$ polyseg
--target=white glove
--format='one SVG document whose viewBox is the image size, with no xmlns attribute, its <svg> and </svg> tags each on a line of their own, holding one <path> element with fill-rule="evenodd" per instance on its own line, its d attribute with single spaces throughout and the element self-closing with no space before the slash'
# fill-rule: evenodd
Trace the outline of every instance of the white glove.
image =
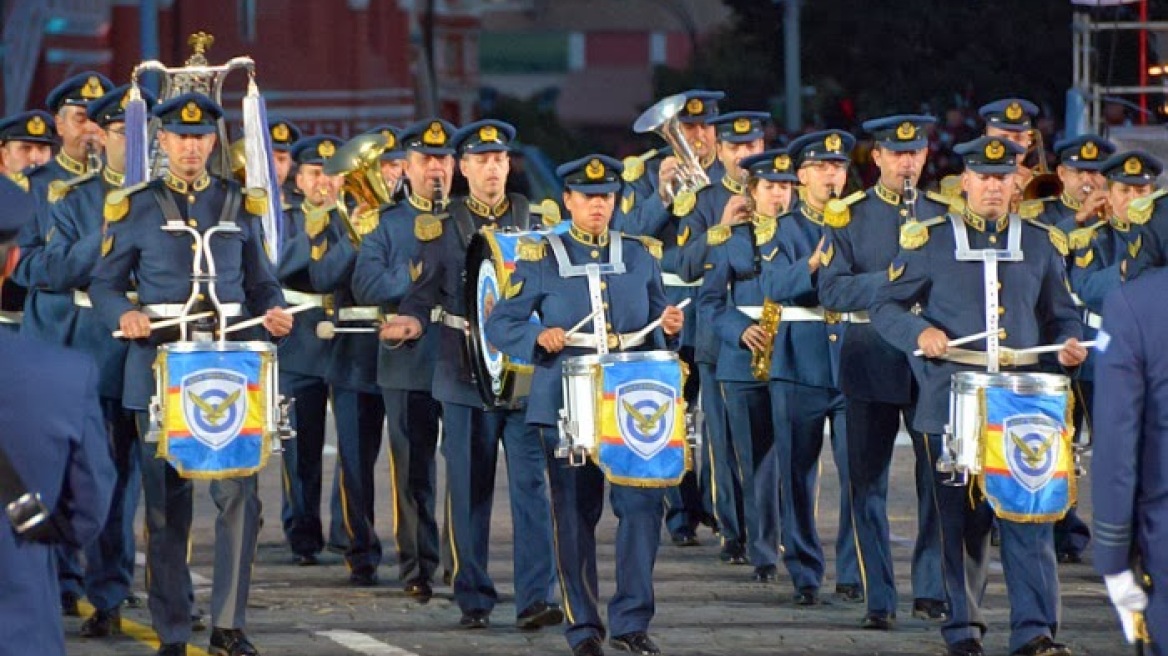
<svg viewBox="0 0 1168 656">
<path fill-rule="evenodd" d="M 1126 570 L 1118 574 L 1110 575 L 1104 577 L 1110 600 L 1116 609 L 1120 619 L 1126 639 L 1130 643 L 1135 643 L 1135 613 L 1143 612 L 1146 608 L 1148 601 L 1147 594 L 1136 582 L 1134 574 L 1131 570 Z"/>
</svg>

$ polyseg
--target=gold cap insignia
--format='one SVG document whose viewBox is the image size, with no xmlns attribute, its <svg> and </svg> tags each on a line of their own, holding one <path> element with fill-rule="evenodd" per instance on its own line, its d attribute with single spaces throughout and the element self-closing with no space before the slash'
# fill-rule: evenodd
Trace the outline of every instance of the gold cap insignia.
<svg viewBox="0 0 1168 656">
<path fill-rule="evenodd" d="M 1128 175 L 1140 175 L 1143 171 L 1143 165 L 1138 157 L 1133 156 L 1126 159 L 1123 166 L 1124 173 Z"/>
<path fill-rule="evenodd" d="M 80 91 L 80 95 L 86 99 L 96 99 L 101 97 L 105 92 L 99 79 L 95 76 L 90 76 Z"/>
<path fill-rule="evenodd" d="M 791 164 L 791 159 L 789 155 L 783 154 L 774 157 L 773 166 L 776 171 L 789 171 Z"/>
<path fill-rule="evenodd" d="M 1098 146 L 1092 141 L 1087 141 L 1080 147 L 1080 155 L 1081 159 L 1090 160 L 1096 160 L 1099 154 Z"/>
<path fill-rule="evenodd" d="M 910 122 L 906 121 L 899 125 L 896 132 L 897 138 L 903 141 L 913 140 L 916 136 L 916 127 Z"/>
<path fill-rule="evenodd" d="M 47 126 L 44 120 L 39 116 L 33 116 L 26 124 L 27 133 L 31 136 L 40 136 L 44 135 L 47 129 Z"/>
<path fill-rule="evenodd" d="M 1022 118 L 1023 114 L 1023 110 L 1020 104 L 1016 102 L 1012 102 L 1006 107 L 1005 114 L 1006 118 L 1012 121 L 1016 121 Z"/>
<path fill-rule="evenodd" d="M 288 140 L 290 136 L 289 127 L 285 124 L 281 123 L 273 126 L 271 133 L 273 139 L 279 142 L 284 142 Z"/>
<path fill-rule="evenodd" d="M 702 100 L 697 98 L 691 98 L 686 104 L 685 108 L 688 113 L 692 115 L 701 115 L 704 111 L 704 104 Z"/>
<path fill-rule="evenodd" d="M 986 145 L 984 149 L 984 154 L 987 159 L 992 161 L 1001 159 L 1005 155 L 1006 149 L 1003 143 L 997 140 L 993 140 Z"/>
<path fill-rule="evenodd" d="M 203 116 L 202 110 L 197 103 L 193 101 L 189 101 L 183 108 L 181 111 L 181 118 L 184 123 L 197 123 L 201 121 Z"/>
<path fill-rule="evenodd" d="M 842 147 L 842 140 L 839 135 L 834 133 L 826 136 L 824 143 L 825 149 L 832 152 L 839 152 Z"/>
<path fill-rule="evenodd" d="M 382 130 L 381 133 L 385 141 L 385 148 L 388 150 L 393 149 L 396 145 L 396 139 L 393 133 L 389 130 Z"/>
<path fill-rule="evenodd" d="M 320 143 L 317 150 L 319 155 L 324 158 L 328 158 L 334 155 L 336 150 L 335 144 L 332 141 L 326 140 Z"/>
<path fill-rule="evenodd" d="M 442 125 L 437 121 L 433 121 L 423 135 L 423 144 L 431 146 L 441 146 L 445 144 L 446 140 L 446 135 Z"/>
<path fill-rule="evenodd" d="M 602 162 L 598 159 L 592 159 L 585 168 L 585 175 L 588 180 L 598 180 L 603 178 L 605 174 L 605 168 Z"/>
<path fill-rule="evenodd" d="M 732 128 L 735 134 L 745 134 L 750 132 L 752 127 L 750 119 L 746 118 L 739 118 L 734 121 Z"/>
<path fill-rule="evenodd" d="M 479 129 L 479 138 L 481 142 L 496 142 L 500 141 L 498 131 L 496 127 L 488 125 Z"/>
</svg>

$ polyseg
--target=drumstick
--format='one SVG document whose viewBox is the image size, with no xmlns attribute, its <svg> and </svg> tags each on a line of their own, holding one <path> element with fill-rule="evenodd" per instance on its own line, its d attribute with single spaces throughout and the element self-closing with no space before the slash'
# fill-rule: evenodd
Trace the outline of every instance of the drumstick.
<svg viewBox="0 0 1168 656">
<path fill-rule="evenodd" d="M 989 330 L 953 340 L 948 343 L 949 348 L 950 347 L 960 346 L 986 337 L 990 334 Z M 919 357 L 924 355 L 923 350 L 918 349 L 913 352 L 913 355 Z"/>
<path fill-rule="evenodd" d="M 174 326 L 180 324 L 205 318 L 212 317 L 215 313 L 207 311 L 184 316 L 151 322 L 150 326 L 152 330 Z M 120 329 L 112 332 L 113 338 L 125 338 L 124 332 Z"/>
<path fill-rule="evenodd" d="M 236 324 L 229 326 L 224 330 L 224 334 L 238 331 L 260 325 L 265 321 L 266 316 L 260 316 L 240 322 Z M 289 314 L 295 314 L 316 307 L 320 305 L 313 303 L 305 303 L 284 309 Z"/>
<path fill-rule="evenodd" d="M 664 314 L 640 330 L 630 334 L 625 342 L 630 343 L 641 340 L 647 335 L 661 325 Z M 686 298 L 676 305 L 676 309 L 683 309 L 691 302 L 692 298 Z"/>
<path fill-rule="evenodd" d="M 1051 344 L 1053 345 L 1039 346 L 1016 350 L 1015 353 L 1020 354 L 1037 354 L 1057 352 L 1064 348 L 1064 344 Z M 1094 348 L 1097 344 L 1097 340 L 1092 340 L 1078 343 L 1084 348 Z"/>
<path fill-rule="evenodd" d="M 592 312 L 581 320 L 567 331 L 565 332 L 564 337 L 565 339 L 574 335 L 578 332 L 590 321 L 603 311 L 603 308 L 598 308 Z"/>
</svg>

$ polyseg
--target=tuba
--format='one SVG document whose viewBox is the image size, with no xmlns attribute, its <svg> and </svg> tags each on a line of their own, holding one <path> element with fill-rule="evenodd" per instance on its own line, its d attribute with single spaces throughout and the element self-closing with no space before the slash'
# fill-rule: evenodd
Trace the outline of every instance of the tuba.
<svg viewBox="0 0 1168 656">
<path fill-rule="evenodd" d="M 662 192 L 667 204 L 671 203 L 680 195 L 687 192 L 695 193 L 702 188 L 709 185 L 710 181 L 696 154 L 682 133 L 678 116 L 685 104 L 685 95 L 678 94 L 662 99 L 640 115 L 632 127 L 636 133 L 656 132 L 671 147 L 679 163 L 676 177 Z M 645 162 L 658 153 L 654 150 L 638 157 L 628 158 L 627 164 L 644 166 Z"/>
<path fill-rule="evenodd" d="M 323 171 L 326 175 L 342 177 L 342 189 L 337 202 L 338 213 L 352 243 L 359 247 L 365 236 L 377 226 L 376 214 L 382 206 L 390 201 L 390 191 L 380 170 L 380 157 L 385 148 L 385 139 L 379 134 L 358 135 L 344 144 L 323 164 Z M 355 200 L 360 211 L 350 214 L 346 202 L 350 196 Z"/>
</svg>

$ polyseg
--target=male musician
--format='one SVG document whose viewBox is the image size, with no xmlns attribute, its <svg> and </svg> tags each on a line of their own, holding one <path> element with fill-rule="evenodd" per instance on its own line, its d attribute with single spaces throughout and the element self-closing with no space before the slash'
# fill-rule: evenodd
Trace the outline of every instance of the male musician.
<svg viewBox="0 0 1168 656">
<path fill-rule="evenodd" d="M 158 143 L 170 166 L 160 179 L 108 194 L 103 212 L 107 224 L 100 246 L 101 256 L 92 274 L 90 293 L 96 311 L 109 328 L 118 328 L 129 339 L 123 405 L 135 411 L 140 435 L 146 436 L 149 428 L 148 408 L 155 384 L 152 372 L 158 345 L 176 339 L 177 329 L 153 330 L 151 319 L 177 318 L 190 294 L 194 238 L 162 231 L 162 223 L 183 223 L 204 233 L 222 221 L 234 221 L 240 232 L 212 235 L 209 242 L 217 270 L 216 293 L 225 315 L 264 317 L 263 327 L 275 337 L 287 336 L 293 324 L 265 253 L 258 220 L 268 201 L 263 191 L 241 189 L 235 182 L 210 177 L 205 166 L 216 142 L 216 125 L 223 111 L 210 97 L 188 92 L 156 106 L 151 114 L 160 121 Z M 184 655 L 191 631 L 192 589 L 187 559 L 193 508 L 193 481 L 180 476 L 166 460 L 156 457 L 157 443 L 147 441 L 143 446 L 141 464 L 147 509 L 147 579 L 152 622 L 160 640 L 159 656 Z M 218 509 L 212 601 L 211 654 L 218 656 L 250 656 L 258 654 L 243 632 L 260 512 L 256 475 L 216 479 L 209 484 Z M 141 305 L 136 305 L 125 296 L 135 280 Z M 194 330 L 209 331 L 208 324 L 196 324 Z"/>
<path fill-rule="evenodd" d="M 391 196 L 395 196 L 399 188 L 404 175 L 404 162 L 407 154 L 401 149 L 399 137 L 401 132 L 400 128 L 387 124 L 374 127 L 366 131 L 366 134 L 380 134 L 385 140 L 385 149 L 380 156 L 380 169 L 386 185 L 391 192 Z"/>
<path fill-rule="evenodd" d="M 1025 159 L 1035 144 L 1033 124 L 1039 113 L 1039 108 L 1032 102 L 1019 98 L 1005 98 L 988 103 L 979 108 L 978 112 L 985 123 L 985 136 L 1007 140 L 1022 148 L 1022 152 L 1016 157 L 1016 163 L 1014 199 L 1015 204 L 1021 200 L 1022 192 L 1033 177 L 1035 172 L 1025 165 Z"/>
<path fill-rule="evenodd" d="M 950 340 L 992 330 L 987 349 L 995 354 L 999 345 L 1018 349 L 1054 343 L 1063 345 L 1057 356 L 1062 367 L 1076 367 L 1087 354 L 1078 341 L 1082 328 L 1066 285 L 1061 232 L 1038 223 L 1024 221 L 1008 211 L 1020 147 L 1001 138 L 983 137 L 956 148 L 967 164 L 961 182 L 967 201 L 963 211 L 905 225 L 901 230 L 902 253 L 888 266 L 888 280 L 877 292 L 871 311 L 873 325 L 882 336 L 905 354 L 920 348 L 924 356 L 909 359 L 920 390 L 913 428 L 930 436 L 944 433 L 948 418 L 951 374 L 985 368 L 988 356 L 978 341 L 965 348 L 950 348 Z M 981 640 L 987 628 L 978 604 L 988 576 L 989 534 L 995 513 L 979 490 L 943 484 L 939 473 L 936 491 L 941 521 L 944 577 L 951 609 L 941 631 L 951 656 L 982 656 Z M 1058 624 L 1058 588 L 1051 522 L 1036 516 L 1031 523 L 998 518 L 1001 534 L 1001 558 L 1011 602 L 1010 653 L 1022 656 L 1070 654 L 1068 649 L 1052 640 Z M 1001 369 L 1037 366 L 1037 355 L 1002 352 Z M 1047 467 L 1055 467 L 1054 458 L 1047 458 Z M 987 279 L 996 281 L 987 291 Z"/>
<path fill-rule="evenodd" d="M 687 193 L 674 200 L 671 213 L 681 221 L 676 238 L 677 249 L 672 268 L 682 282 L 696 283 L 701 279 L 708 251 L 704 236 L 709 227 L 748 220 L 744 213 L 746 202 L 744 194 L 748 173 L 740 164 L 742 159 L 763 152 L 766 123 L 771 119 L 765 112 L 735 112 L 708 119 L 706 123 L 715 129 L 717 137 L 716 154 L 724 173 L 720 179 L 693 195 Z M 733 490 L 743 490 L 739 475 L 730 465 L 735 459 L 729 437 L 729 424 L 723 398 L 718 385 L 702 385 L 701 404 L 706 420 L 706 436 L 711 446 L 709 453 L 714 461 L 714 487 L 718 490 L 719 526 L 722 536 L 721 562 L 741 564 L 746 563 L 745 518 L 739 509 L 745 504 L 731 495 Z M 711 327 L 699 321 L 694 330 L 695 358 L 701 380 L 715 381 L 720 340 Z M 723 501 L 721 491 L 728 491 Z"/>
<path fill-rule="evenodd" d="M 442 307 L 439 355 L 434 382 L 434 397 L 442 403 L 447 488 L 453 526 L 451 532 L 456 568 L 453 578 L 454 596 L 465 616 L 488 614 L 498 599 L 483 556 L 489 552 L 491 511 L 499 442 L 504 446 L 512 508 L 517 627 L 532 630 L 562 622 L 563 612 L 548 600 L 556 577 L 544 454 L 537 430 L 525 422 L 526 404 L 510 409 L 484 408 L 467 348 L 466 285 L 476 285 L 466 277 L 466 251 L 472 237 L 480 230 L 528 230 L 532 227 L 526 199 L 505 189 L 509 164 L 508 151 L 516 133 L 512 125 L 496 120 L 483 120 L 462 127 L 450 140 L 459 157 L 459 167 L 469 186 L 469 196 L 454 200 L 445 216 L 421 215 L 415 219 L 415 234 L 422 243 L 420 253 L 409 265 L 418 274 L 399 308 L 399 317 L 382 327 L 381 338 L 395 341 L 420 337 L 435 307 Z M 545 217 L 544 227 L 558 222 L 558 217 Z"/>
<path fill-rule="evenodd" d="M 872 158 L 881 173 L 878 182 L 850 205 L 850 214 L 828 216 L 827 258 L 819 272 L 818 289 L 823 306 L 835 311 L 854 313 L 844 332 L 839 363 L 839 386 L 846 400 L 848 469 L 858 551 L 861 559 L 867 610 L 862 627 L 889 631 L 894 625 L 897 603 L 887 511 L 889 469 L 901 420 L 911 428 L 917 391 L 905 356 L 884 341 L 868 323 L 867 311 L 886 277 L 887 268 L 899 250 L 898 237 L 901 225 L 920 216 L 931 217 L 946 212 L 941 195 L 919 193 L 917 187 L 927 156 L 927 130 L 936 120 L 929 116 L 898 115 L 864 121 L 863 128 L 873 136 Z M 945 592 L 941 578 L 940 533 L 933 490 L 934 464 L 940 448 L 939 440 L 932 442 L 910 428 L 916 464 L 917 536 L 912 559 L 913 615 L 925 619 L 944 619 Z"/>
<path fill-rule="evenodd" d="M 303 136 L 301 130 L 292 122 L 282 119 L 269 119 L 267 127 L 271 145 L 273 162 L 279 187 L 281 191 L 281 206 L 293 206 L 299 203 L 301 199 L 289 197 L 298 195 L 294 183 L 289 183 L 294 161 L 291 151 L 296 142 Z"/>
<path fill-rule="evenodd" d="M 396 509 L 395 536 L 399 553 L 399 572 L 406 594 L 425 602 L 432 597 L 432 580 L 439 561 L 438 531 L 435 516 L 436 454 L 441 407 L 432 395 L 439 329 L 425 324 L 418 344 L 402 349 L 400 343 L 382 342 L 377 358 L 377 377 L 389 427 L 389 443 Z M 425 270 L 417 265 L 420 240 L 414 229 L 419 215 L 446 212 L 454 164 L 452 137 L 456 128 L 444 120 L 433 119 L 413 123 L 398 136 L 406 152 L 405 169 L 411 192 L 406 202 L 382 210 L 376 228 L 368 234 L 359 254 L 353 276 L 353 289 L 359 303 L 379 305 L 388 314 L 396 314 L 412 282 Z M 487 626 L 490 607 L 477 605 L 477 590 L 469 590 L 460 625 L 471 629 Z M 370 174 L 381 175 L 380 168 Z M 450 437 L 444 444 L 450 448 Z"/>
<path fill-rule="evenodd" d="M 1037 199 L 1042 203 L 1042 213 L 1037 219 L 1049 225 L 1053 225 L 1068 234 L 1072 231 L 1089 223 L 1105 211 L 1107 199 L 1106 180 L 1100 172 L 1103 164 L 1117 150 L 1114 144 L 1094 134 L 1086 134 L 1078 137 L 1059 140 L 1054 147 L 1060 162 L 1055 171 L 1063 188 L 1062 194 L 1056 198 Z"/>
<path fill-rule="evenodd" d="M 4 173 L 0 178 L 0 204 L 8 214 L 23 217 L 25 221 L 31 221 L 36 208 L 36 201 L 29 193 L 29 183 L 25 173 L 28 169 L 46 164 L 52 156 L 52 148 L 59 142 L 52 116 L 43 110 L 32 110 L 0 120 L 0 168 Z M 18 330 L 23 311 L 26 290 L 7 278 L 0 289 L 0 326 L 10 330 Z M 19 252 L 14 248 L 11 255 L 14 263 L 19 256 Z"/>
<path fill-rule="evenodd" d="M 133 525 L 141 486 L 138 435 L 132 412 L 123 408 L 123 375 L 127 344 L 112 337 L 93 310 L 87 291 L 93 269 L 99 259 L 102 240 L 102 209 L 107 193 L 122 187 L 126 146 L 124 115 L 130 85 L 116 88 L 88 105 L 87 112 L 100 129 L 99 138 L 107 159 L 99 175 L 80 177 L 59 185 L 50 202 L 53 236 L 44 250 L 44 263 L 50 274 L 48 290 L 71 294 L 77 315 L 64 343 L 91 355 L 99 367 L 98 391 L 117 475 L 110 512 L 100 537 L 86 552 L 84 581 L 85 593 L 96 612 L 81 625 L 81 637 L 105 637 L 120 630 L 120 603 L 129 596 L 133 580 L 135 550 Z M 143 92 L 148 106 L 153 105 L 153 96 Z"/>
<path fill-rule="evenodd" d="M 788 151 L 779 148 L 746 158 L 740 164 L 750 172 L 748 187 L 754 207 L 749 221 L 738 223 L 710 242 L 709 260 L 699 296 L 699 320 L 712 323 L 722 343 L 718 353 L 717 376 L 726 403 L 730 424 L 732 468 L 741 475 L 745 524 L 744 540 L 756 582 L 772 582 L 777 576 L 779 533 L 779 479 L 769 389 L 769 362 L 759 381 L 753 370 L 755 359 L 768 348 L 774 337 L 758 323 L 765 310 L 760 278 L 763 262 L 774 258 L 778 248 L 776 238 L 777 218 L 789 204 L 796 178 Z"/>
<path fill-rule="evenodd" d="M 741 523 L 741 502 L 736 488 L 738 483 L 730 464 L 723 413 L 704 405 L 708 424 L 705 463 L 700 473 L 700 484 L 690 472 L 678 487 L 667 492 L 666 523 L 675 544 L 679 546 L 698 545 L 695 529 L 700 523 L 716 523 L 722 538 L 726 559 L 740 560 L 742 556 Z M 679 167 L 678 156 L 667 146 L 646 162 L 636 158 L 626 158 L 622 178 L 626 183 L 621 199 L 620 212 L 614 219 L 614 227 L 628 235 L 652 237 L 661 241 L 665 249 L 662 261 L 663 276 L 669 301 L 675 304 L 686 298 L 694 298 L 701 280 L 686 282 L 676 274 L 678 222 L 671 219 L 669 190 L 675 193 Z M 725 98 L 724 92 L 694 89 L 682 92 L 685 102 L 677 116 L 680 133 L 697 158 L 696 163 L 711 181 L 717 181 L 724 173 L 716 152 L 716 128 L 709 122 L 719 114 L 718 103 Z M 696 403 L 701 381 L 700 371 L 694 366 L 694 334 L 696 305 L 684 309 L 690 327 L 683 335 L 679 355 L 694 371 L 687 383 L 687 402 L 692 406 Z"/>
<path fill-rule="evenodd" d="M 849 155 L 856 139 L 844 131 L 831 130 L 807 134 L 791 142 L 789 149 L 805 199 L 797 208 L 779 219 L 776 256 L 763 266 L 762 285 L 764 296 L 783 305 L 783 316 L 775 342 L 770 381 L 776 448 L 780 470 L 780 492 L 784 561 L 796 590 L 794 600 L 797 605 L 817 605 L 825 570 L 824 557 L 817 530 L 815 514 L 819 465 L 825 422 L 830 422 L 832 451 L 842 490 L 848 490 L 845 402 L 835 379 L 842 317 L 823 310 L 816 289 L 819 269 L 834 256 L 824 228 L 824 207 L 845 187 Z M 864 596 L 854 540 L 850 494 L 841 493 L 836 552 L 836 593 L 847 602 L 861 602 Z M 716 239 L 722 227 L 707 234 L 707 241 Z"/>
<path fill-rule="evenodd" d="M 554 457 L 560 437 L 555 427 L 564 403 L 560 381 L 562 365 L 567 357 L 621 350 L 621 340 L 659 318 L 664 337 L 656 330 L 639 344 L 628 344 L 626 351 L 676 346 L 685 319 L 681 310 L 667 304 L 658 263 L 659 244 L 650 238 L 628 238 L 608 229 L 620 187 L 621 163 L 602 155 L 590 155 L 557 168 L 566 188 L 562 199 L 573 221 L 566 236 L 550 235 L 537 242 L 521 244 L 506 298 L 496 306 L 486 325 L 488 340 L 509 355 L 536 363 L 526 421 L 537 428 L 548 462 L 556 538 L 555 545 L 569 626 L 565 634 L 575 656 L 602 656 L 605 629 L 599 614 L 595 530 L 604 506 L 604 474 L 594 462 L 576 468 Z M 654 612 L 652 573 L 658 545 L 665 489 L 611 483 L 610 499 L 619 522 L 616 536 L 617 592 L 609 602 L 610 646 L 644 656 L 662 653 L 646 633 Z M 590 306 L 580 300 L 591 298 L 595 316 L 588 335 L 565 336 L 567 329 L 588 316 Z M 530 320 L 535 312 L 540 323 Z"/>
<path fill-rule="evenodd" d="M 1163 339 L 1157 334 L 1167 319 L 1168 271 L 1153 271 L 1111 293 L 1103 305 L 1104 323 L 1100 331 L 1096 375 L 1099 384 L 1095 407 L 1097 434 L 1091 471 L 1096 543 L 1094 554 L 1095 570 L 1103 575 L 1112 604 L 1116 607 L 1128 642 L 1137 640 L 1135 614 L 1141 612 L 1153 656 L 1168 654 L 1168 602 L 1165 598 L 1168 575 L 1161 535 L 1167 514 L 1165 484 L 1168 479 L 1168 454 L 1154 407 L 1164 402 L 1166 364 Z"/>
<path fill-rule="evenodd" d="M 329 387 L 326 377 L 331 343 L 316 337 L 315 327 L 327 318 L 326 307 L 331 307 L 331 299 L 315 290 L 310 273 L 311 249 L 307 228 L 310 221 L 319 223 L 325 219 L 336 203 L 332 182 L 322 171 L 323 162 L 342 144 L 339 138 L 325 135 L 300 139 L 300 131 L 291 123 L 282 121 L 270 126 L 279 186 L 283 187 L 293 162 L 298 166 L 294 182 L 299 194 L 290 197 L 301 200 L 297 206 L 285 206 L 283 214 L 284 228 L 283 241 L 276 274 L 282 285 L 285 300 L 292 305 L 312 304 L 314 308 L 301 313 L 290 334 L 279 346 L 280 390 L 285 397 L 295 399 L 293 420 L 297 438 L 286 443 L 282 459 L 284 470 L 282 519 L 285 536 L 299 566 L 311 566 L 318 563 L 318 555 L 325 546 L 320 510 L 322 483 L 322 456 L 325 438 Z M 286 166 L 278 162 L 287 159 Z"/>
</svg>

